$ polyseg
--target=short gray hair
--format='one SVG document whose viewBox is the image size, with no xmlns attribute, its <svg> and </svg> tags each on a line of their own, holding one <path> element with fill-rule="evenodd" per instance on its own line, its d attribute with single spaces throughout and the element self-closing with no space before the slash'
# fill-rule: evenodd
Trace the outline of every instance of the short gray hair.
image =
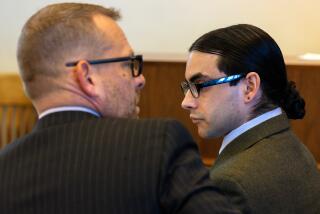
<svg viewBox="0 0 320 214">
<path fill-rule="evenodd" d="M 79 53 L 86 54 L 87 58 L 100 54 L 107 44 L 106 44 L 101 30 L 97 29 L 93 21 L 93 16 L 100 14 L 109 17 L 115 21 L 120 18 L 120 13 L 112 8 L 105 8 L 98 5 L 78 3 L 62 3 L 49 5 L 40 10 L 31 17 L 26 23 L 23 28 L 19 39 L 17 53 L 17 58 L 22 79 L 25 85 L 26 91 L 30 98 L 35 98 L 39 92 L 29 89 L 29 85 L 39 76 L 44 75 L 47 77 L 60 75 L 60 71 L 66 59 L 74 54 Z"/>
</svg>

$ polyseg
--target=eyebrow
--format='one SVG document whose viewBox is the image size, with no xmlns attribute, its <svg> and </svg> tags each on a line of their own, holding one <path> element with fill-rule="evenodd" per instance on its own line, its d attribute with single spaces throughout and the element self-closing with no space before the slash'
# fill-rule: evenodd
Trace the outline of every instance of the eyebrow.
<svg viewBox="0 0 320 214">
<path fill-rule="evenodd" d="M 189 82 L 194 82 L 199 79 L 205 77 L 209 77 L 206 75 L 201 74 L 203 73 L 197 73 L 193 75 L 189 78 Z"/>
<path fill-rule="evenodd" d="M 130 57 L 134 57 L 135 55 L 134 51 L 131 50 L 128 55 Z M 128 63 L 130 62 L 127 61 L 124 61 L 120 63 L 123 63 L 125 65 L 130 65 Z"/>
<path fill-rule="evenodd" d="M 135 52 L 132 50 L 131 49 L 129 56 L 135 56 Z"/>
</svg>

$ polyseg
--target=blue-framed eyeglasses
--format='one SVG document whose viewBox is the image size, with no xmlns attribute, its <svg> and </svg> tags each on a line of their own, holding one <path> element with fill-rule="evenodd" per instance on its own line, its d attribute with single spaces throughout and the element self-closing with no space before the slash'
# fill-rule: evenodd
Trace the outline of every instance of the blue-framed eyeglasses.
<svg viewBox="0 0 320 214">
<path fill-rule="evenodd" d="M 128 61 L 130 62 L 130 66 L 132 74 L 133 77 L 137 77 L 142 73 L 143 61 L 143 56 L 141 55 L 133 55 L 135 56 L 122 57 L 103 59 L 91 60 L 87 60 L 88 63 L 92 65 L 94 65 L 106 63 L 111 63 Z M 77 65 L 79 61 L 75 61 L 73 62 L 69 62 L 65 64 L 68 67 L 76 66 Z"/>
<path fill-rule="evenodd" d="M 206 82 L 200 83 L 196 83 L 190 82 L 186 80 L 182 82 L 181 83 L 181 88 L 185 96 L 189 89 L 190 90 L 192 95 L 194 98 L 198 98 L 200 94 L 200 89 L 203 88 L 220 84 L 222 84 L 234 81 L 239 79 L 243 77 L 245 75 L 241 74 L 235 74 L 237 75 L 233 75 L 224 77 L 217 79 L 210 80 Z"/>
</svg>

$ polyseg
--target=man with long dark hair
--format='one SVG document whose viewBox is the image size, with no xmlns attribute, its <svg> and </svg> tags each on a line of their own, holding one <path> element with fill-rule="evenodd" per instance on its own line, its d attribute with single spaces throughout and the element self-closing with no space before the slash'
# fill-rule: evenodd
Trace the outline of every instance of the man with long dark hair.
<svg viewBox="0 0 320 214">
<path fill-rule="evenodd" d="M 302 119 L 305 114 L 305 101 L 299 94 L 293 82 L 288 80 L 284 60 L 280 49 L 276 43 L 267 33 L 255 26 L 242 24 L 232 26 L 215 30 L 205 34 L 195 41 L 191 46 L 185 74 L 186 81 L 180 83 L 185 95 L 182 105 L 183 108 L 190 111 L 190 119 L 197 125 L 199 135 L 204 138 L 224 137 L 218 156 L 211 170 L 211 178 L 230 199 L 245 213 L 319 213 L 320 207 L 320 175 L 313 157 L 306 147 L 297 138 L 290 128 L 288 119 Z"/>
</svg>

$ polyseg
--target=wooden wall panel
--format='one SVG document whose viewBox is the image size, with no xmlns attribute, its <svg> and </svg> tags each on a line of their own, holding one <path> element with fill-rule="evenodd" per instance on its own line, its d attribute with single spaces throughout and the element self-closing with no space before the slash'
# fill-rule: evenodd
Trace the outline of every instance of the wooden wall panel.
<svg viewBox="0 0 320 214">
<path fill-rule="evenodd" d="M 313 154 L 320 164 L 320 66 L 287 66 L 288 72 L 288 78 L 296 82 L 297 87 L 301 95 L 306 101 L 306 114 L 303 120 L 291 120 L 292 127 L 295 132 L 298 136 L 309 149 Z"/>
<path fill-rule="evenodd" d="M 197 133 L 197 129 L 190 120 L 188 112 L 184 110 L 180 107 L 183 96 L 179 86 L 180 82 L 184 79 L 185 62 L 145 62 L 144 67 L 144 74 L 146 78 L 146 86 L 142 93 L 140 106 L 141 110 L 140 116 L 145 118 L 152 117 L 168 117 L 177 119 L 183 123 L 192 134 L 199 146 L 200 152 L 205 163 L 209 165 L 214 160 L 217 155 L 222 139 L 205 140 L 200 138 Z M 320 95 L 317 94 L 320 92 L 320 66 L 301 66 L 292 65 L 287 66 L 289 79 L 295 81 L 300 92 L 305 99 L 307 104 L 306 108 L 307 114 L 303 120 L 292 121 L 292 126 L 296 134 L 311 151 L 319 163 L 320 161 L 320 133 L 320 110 Z"/>
</svg>

